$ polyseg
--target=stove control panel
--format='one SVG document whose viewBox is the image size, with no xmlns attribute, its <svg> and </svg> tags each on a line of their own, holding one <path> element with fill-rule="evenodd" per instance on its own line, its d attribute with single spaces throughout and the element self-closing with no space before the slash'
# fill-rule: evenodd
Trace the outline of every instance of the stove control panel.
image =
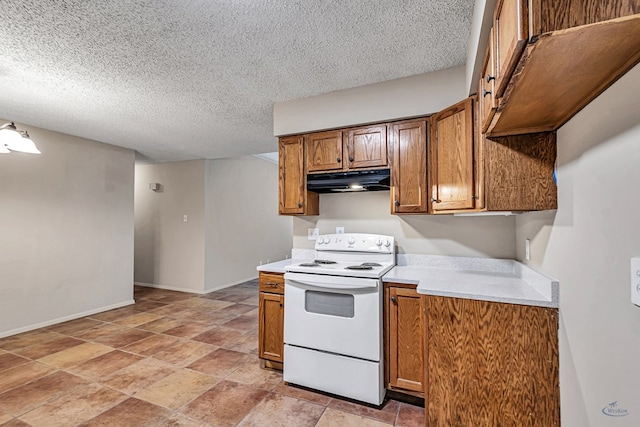
<svg viewBox="0 0 640 427">
<path fill-rule="evenodd" d="M 353 251 L 358 252 L 391 253 L 395 253 L 395 242 L 393 236 L 358 233 L 344 233 L 342 234 L 331 234 L 318 236 L 315 246 L 315 250 Z"/>
</svg>

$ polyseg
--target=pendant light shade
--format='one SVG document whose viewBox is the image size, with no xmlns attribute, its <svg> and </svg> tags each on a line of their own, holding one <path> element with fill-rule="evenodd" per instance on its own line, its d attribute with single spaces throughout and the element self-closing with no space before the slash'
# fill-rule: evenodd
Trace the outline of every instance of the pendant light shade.
<svg viewBox="0 0 640 427">
<path fill-rule="evenodd" d="M 11 142 L 7 144 L 7 148 L 12 151 L 18 151 L 26 153 L 35 154 L 39 154 L 41 153 L 37 148 L 34 142 L 30 138 L 27 132 L 25 131 L 20 137 L 20 138 Z"/>
<path fill-rule="evenodd" d="M 40 154 L 40 152 L 33 141 L 30 138 L 27 132 L 18 130 L 13 122 L 0 126 L 0 153 L 5 154 L 9 153 L 12 151 L 16 151 L 33 154 Z"/>
</svg>

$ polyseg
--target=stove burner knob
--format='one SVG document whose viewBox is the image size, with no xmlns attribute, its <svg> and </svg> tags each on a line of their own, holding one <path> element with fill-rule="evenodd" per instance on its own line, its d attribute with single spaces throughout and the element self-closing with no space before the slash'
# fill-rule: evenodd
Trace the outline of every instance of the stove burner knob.
<svg viewBox="0 0 640 427">
<path fill-rule="evenodd" d="M 378 246 L 382 246 L 382 241 L 379 237 L 376 241 L 376 245 Z"/>
<path fill-rule="evenodd" d="M 388 239 L 384 242 L 384 246 L 386 247 L 389 247 L 391 243 Z"/>
<path fill-rule="evenodd" d="M 330 243 L 331 239 L 328 237 L 324 239 L 323 242 L 323 243 L 327 244 Z"/>
<path fill-rule="evenodd" d="M 348 241 L 349 246 L 350 245 L 353 245 L 355 242 L 355 238 L 351 237 L 350 237 Z"/>
<path fill-rule="evenodd" d="M 327 242 L 324 237 L 322 237 L 319 242 L 320 244 L 324 244 L 327 243 Z"/>
</svg>

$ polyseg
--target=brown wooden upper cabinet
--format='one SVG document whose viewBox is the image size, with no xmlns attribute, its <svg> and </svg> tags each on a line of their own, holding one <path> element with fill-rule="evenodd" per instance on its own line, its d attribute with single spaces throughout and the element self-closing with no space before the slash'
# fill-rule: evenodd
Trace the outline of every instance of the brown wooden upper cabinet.
<svg viewBox="0 0 640 427">
<path fill-rule="evenodd" d="M 318 215 L 319 211 L 319 198 L 317 193 L 308 192 L 306 188 L 306 177 L 304 163 L 304 156 L 305 148 L 302 136 L 280 137 L 279 144 L 279 213 L 286 215 Z"/>
<path fill-rule="evenodd" d="M 392 176 L 391 213 L 396 214 L 427 213 L 427 197 L 426 150 L 427 124 L 426 120 L 414 120 L 390 124 L 390 141 L 393 148 L 392 165 Z"/>
<path fill-rule="evenodd" d="M 431 135 L 429 142 L 429 160 L 428 165 L 430 180 L 428 197 L 431 205 L 431 212 L 436 213 L 444 211 L 474 209 L 476 197 L 474 182 L 474 153 L 473 104 L 474 98 L 469 98 L 430 117 Z"/>
<path fill-rule="evenodd" d="M 314 133 L 305 135 L 307 152 L 307 168 L 308 172 L 342 170 L 343 168 L 343 151 L 342 130 L 332 131 Z"/>
<path fill-rule="evenodd" d="M 494 115 L 497 105 L 497 99 L 495 95 L 495 51 L 494 53 L 495 40 L 492 27 L 490 33 L 489 40 L 483 62 L 483 66 L 478 88 L 480 125 L 482 134 L 486 132 Z"/>
<path fill-rule="evenodd" d="M 513 71 L 528 40 L 528 17 L 527 0 L 499 0 L 496 5 L 494 19 L 493 35 L 495 38 L 495 97 L 498 98 L 502 96 Z"/>
<path fill-rule="evenodd" d="M 354 169 L 371 168 L 384 167 L 388 165 L 387 144 L 387 125 L 377 125 L 358 128 L 349 129 L 345 132 L 344 139 L 344 149 L 348 156 L 348 169 Z"/>
<path fill-rule="evenodd" d="M 486 99 L 482 107 L 482 129 L 491 137 L 555 131 L 619 78 L 640 61 L 640 0 L 498 0 L 494 13 L 494 23 L 482 77 L 485 81 L 488 75 L 495 77 L 493 89 L 487 87 L 485 82 L 480 82 L 478 94 Z M 494 74 L 487 73 L 493 63 Z"/>
<path fill-rule="evenodd" d="M 557 188 L 553 180 L 553 170 L 556 157 L 555 132 L 499 137 L 488 139 L 477 130 L 477 99 L 472 97 L 431 116 L 428 159 L 429 181 L 429 199 L 430 213 L 438 214 L 462 213 L 488 211 L 531 211 L 557 208 Z"/>
<path fill-rule="evenodd" d="M 314 133 L 306 135 L 307 155 L 307 169 L 309 173 L 320 172 L 327 172 L 356 169 L 386 167 L 388 163 L 387 157 L 387 126 L 383 124 L 349 129 Z"/>
</svg>

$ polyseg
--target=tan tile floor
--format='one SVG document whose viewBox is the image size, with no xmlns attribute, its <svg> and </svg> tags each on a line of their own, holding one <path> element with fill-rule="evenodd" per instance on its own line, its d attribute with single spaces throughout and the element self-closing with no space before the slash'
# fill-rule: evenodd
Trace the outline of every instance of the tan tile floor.
<svg viewBox="0 0 640 427">
<path fill-rule="evenodd" d="M 136 304 L 0 340 L 0 426 L 66 427 L 73 426 L 179 427 L 214 426 L 301 426 L 421 426 L 425 424 L 423 408 L 392 400 L 379 409 L 284 384 L 281 373 L 261 368 L 257 353 L 257 282 L 252 281 L 203 296 L 141 287 L 135 287 Z"/>
</svg>

